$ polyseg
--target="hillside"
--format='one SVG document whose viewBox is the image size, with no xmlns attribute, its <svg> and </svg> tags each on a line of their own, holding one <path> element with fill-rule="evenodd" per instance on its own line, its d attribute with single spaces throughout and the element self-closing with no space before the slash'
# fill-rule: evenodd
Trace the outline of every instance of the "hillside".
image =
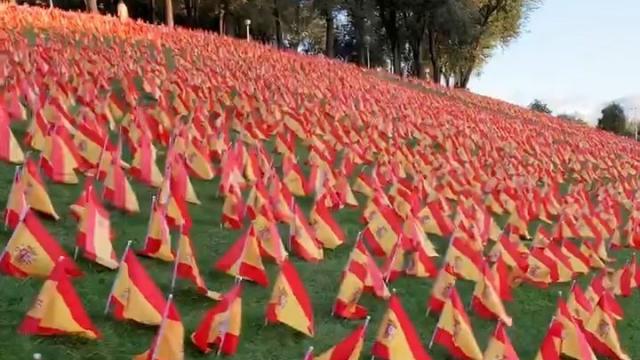
<svg viewBox="0 0 640 360">
<path fill-rule="evenodd" d="M 265 325 L 265 311 L 279 267 L 262 253 L 270 284 L 266 288 L 243 280 L 242 333 L 236 359 L 302 359 L 307 348 L 313 345 L 319 355 L 362 323 L 330 316 L 341 278 L 359 233 L 369 228 L 365 242 L 369 250 L 394 248 L 403 237 L 433 245 L 439 256 L 429 258 L 442 269 L 450 240 L 456 238 L 471 245 L 483 264 L 493 265 L 502 240 L 511 243 L 530 268 L 541 266 L 531 254 L 544 253 L 555 265 L 544 274 L 512 271 L 523 283 L 513 289 L 513 300 L 504 302 L 514 325 L 507 331 L 521 359 L 534 359 L 551 321 L 559 296 L 567 297 L 573 278 L 585 292 L 594 278 L 605 283 L 603 291 L 620 294 L 623 269 L 640 277 L 635 266 L 639 216 L 637 195 L 640 155 L 637 142 L 539 114 L 495 99 L 414 80 L 404 80 L 319 57 L 311 57 L 203 32 L 167 28 L 132 22 L 123 25 L 114 18 L 0 5 L 0 126 L 9 125 L 23 152 L 37 163 L 47 141 L 59 137 L 71 156 L 87 161 L 86 132 L 96 135 L 100 158 L 93 164 L 76 163 L 77 184 L 60 184 L 40 170 L 59 220 L 40 214 L 39 219 L 67 253 L 73 254 L 79 224 L 68 209 L 81 195 L 87 174 L 94 172 L 105 154 L 116 159 L 120 143 L 124 162 L 134 166 L 143 147 L 157 149 L 156 163 L 161 175 L 187 175 L 198 201 L 189 199 L 190 234 L 201 274 L 211 290 L 226 292 L 235 279 L 213 267 L 250 226 L 255 212 L 269 212 L 310 297 L 315 318 L 315 337 L 309 338 L 283 325 Z M 85 274 L 72 281 L 90 318 L 103 335 L 99 342 L 67 337 L 30 337 L 16 334 L 19 326 L 42 286 L 43 278 L 0 276 L 0 359 L 26 359 L 33 353 L 42 353 L 44 359 L 127 359 L 148 349 L 157 328 L 117 320 L 103 312 L 116 273 L 81 256 L 75 261 Z M 123 212 L 102 195 L 105 181 L 96 181 L 97 195 L 110 214 L 113 246 L 118 259 L 131 239 L 135 250 L 143 248 L 153 197 L 162 193 L 160 184 L 149 184 L 115 159 L 99 170 L 123 169 L 139 203 L 139 212 Z M 305 261 L 286 239 L 300 226 L 285 215 L 298 210 L 308 220 L 322 201 L 343 232 L 345 243 L 335 249 L 324 248 L 322 261 Z M 438 319 L 436 315 L 425 316 L 434 278 L 403 275 L 387 284 L 399 297 L 426 349 Z M 188 337 L 215 302 L 196 292 L 193 284 L 179 278 L 173 296 L 185 327 L 185 358 L 205 359 Z M 640 358 L 638 291 L 629 296 L 616 296 L 625 314 L 616 324 L 622 347 L 631 358 Z M 360 301 L 372 316 L 361 358 L 367 358 L 388 303 L 365 292 Z M 170 291 L 173 263 L 143 257 L 139 258 L 165 296 Z M 496 325 L 467 308 L 479 346 L 483 351 Z M 15 164 L 0 161 L 0 204 L 6 204 L 12 187 Z M 239 195 L 247 210 L 232 206 L 240 224 L 238 229 L 223 222 L 223 204 Z M 459 279 L 455 286 L 466 306 L 470 302 L 475 282 Z M 387 234 L 377 237 L 376 213 L 388 215 Z M 286 200 L 297 188 L 297 173 L 290 168 L 300 168 L 303 193 Z M 445 350 L 436 344 L 428 353 L 435 359 L 445 359 Z M 380 268 L 396 259 L 385 252 L 375 259 Z M 14 231 L 0 229 L 0 244 L 7 244 Z M 182 171 L 166 164 L 167 154 L 173 154 Z M 172 226 L 173 246 L 177 246 L 180 226 Z M 406 230 L 413 221 L 421 225 L 420 234 Z M 579 249 L 582 255 L 571 257 L 569 247 Z M 587 258 L 584 272 L 575 264 Z M 357 204 L 350 204 L 349 193 L 354 192 Z"/>
</svg>

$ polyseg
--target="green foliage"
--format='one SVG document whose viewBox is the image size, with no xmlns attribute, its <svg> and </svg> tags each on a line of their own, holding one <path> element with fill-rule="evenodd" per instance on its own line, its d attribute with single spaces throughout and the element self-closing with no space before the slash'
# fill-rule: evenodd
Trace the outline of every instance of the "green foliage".
<svg viewBox="0 0 640 360">
<path fill-rule="evenodd" d="M 547 114 L 551 114 L 552 112 L 553 111 L 549 108 L 547 104 L 542 101 L 538 99 L 536 99 L 527 107 L 533 111 L 539 112 Z"/>
<path fill-rule="evenodd" d="M 601 114 L 602 114 L 598 122 L 598 128 L 610 132 L 617 134 L 622 134 L 626 131 L 626 127 L 627 119 L 624 110 L 620 104 L 615 102 L 608 105 L 602 109 Z"/>
<path fill-rule="evenodd" d="M 557 116 L 559 118 L 566 121 L 578 124 L 586 125 L 588 123 L 579 117 L 580 116 L 569 114 L 561 114 Z"/>
</svg>

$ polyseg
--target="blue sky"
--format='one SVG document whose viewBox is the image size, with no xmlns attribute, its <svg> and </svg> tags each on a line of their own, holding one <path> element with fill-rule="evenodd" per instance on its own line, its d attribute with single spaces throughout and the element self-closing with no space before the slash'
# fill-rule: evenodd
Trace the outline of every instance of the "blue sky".
<svg viewBox="0 0 640 360">
<path fill-rule="evenodd" d="M 504 48 L 497 49 L 494 55 L 482 69 L 480 75 L 471 79 L 470 86 L 472 91 L 522 105 L 527 105 L 536 97 L 548 103 L 556 113 L 578 113 L 591 122 L 595 122 L 603 105 L 613 100 L 621 100 L 628 108 L 637 107 L 636 114 L 640 118 L 640 0 L 544 0 L 543 5 L 532 14 L 522 36 Z"/>
</svg>

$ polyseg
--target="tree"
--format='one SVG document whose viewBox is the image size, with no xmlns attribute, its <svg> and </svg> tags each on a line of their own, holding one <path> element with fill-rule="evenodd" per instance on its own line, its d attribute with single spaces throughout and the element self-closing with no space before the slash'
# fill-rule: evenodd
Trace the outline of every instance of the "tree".
<svg viewBox="0 0 640 360">
<path fill-rule="evenodd" d="M 551 114 L 552 110 L 549 108 L 547 104 L 542 101 L 538 99 L 536 99 L 528 106 L 530 110 L 547 114 Z"/>
<path fill-rule="evenodd" d="M 170 28 L 174 26 L 174 22 L 173 5 L 172 0 L 165 0 L 165 9 L 166 25 Z"/>
<path fill-rule="evenodd" d="M 626 131 L 626 127 L 627 119 L 624 110 L 620 104 L 613 102 L 601 110 L 601 116 L 598 122 L 598 128 L 610 132 L 617 134 L 622 134 Z"/>
<path fill-rule="evenodd" d="M 587 124 L 586 121 L 585 121 L 578 116 L 574 114 L 561 114 L 557 116 L 560 119 L 570 122 L 578 124 L 586 125 Z"/>
</svg>

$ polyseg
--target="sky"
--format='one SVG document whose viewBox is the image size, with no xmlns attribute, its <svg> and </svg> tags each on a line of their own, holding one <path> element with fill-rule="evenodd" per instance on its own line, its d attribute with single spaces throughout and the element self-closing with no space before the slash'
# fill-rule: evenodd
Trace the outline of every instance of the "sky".
<svg viewBox="0 0 640 360">
<path fill-rule="evenodd" d="M 544 0 L 543 5 L 532 13 L 522 35 L 506 47 L 498 49 L 481 71 L 470 83 L 471 90 L 486 95 L 525 106 L 537 98 L 547 103 L 555 114 L 563 113 L 576 114 L 591 123 L 596 123 L 603 106 L 612 101 L 619 101 L 624 105 L 630 117 L 640 119 L 640 0 Z"/>
</svg>

